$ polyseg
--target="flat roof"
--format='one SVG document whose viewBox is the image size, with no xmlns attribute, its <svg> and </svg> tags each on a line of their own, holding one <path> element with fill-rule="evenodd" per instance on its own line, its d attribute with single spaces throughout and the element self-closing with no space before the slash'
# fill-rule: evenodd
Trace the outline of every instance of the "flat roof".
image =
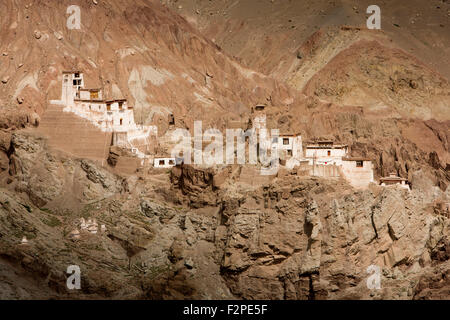
<svg viewBox="0 0 450 320">
<path fill-rule="evenodd" d="M 346 148 L 349 146 L 347 145 L 326 145 L 310 144 L 311 145 L 307 145 L 306 148 L 315 149 L 335 149 Z"/>
<path fill-rule="evenodd" d="M 105 103 L 105 100 L 99 99 L 74 99 L 74 101 L 86 102 L 101 103 Z"/>
<path fill-rule="evenodd" d="M 293 137 L 297 136 L 295 134 L 287 133 L 281 133 L 280 132 L 279 137 Z"/>
<path fill-rule="evenodd" d="M 372 161 L 373 159 L 365 157 L 343 157 L 342 160 L 345 161 Z"/>
<path fill-rule="evenodd" d="M 322 141 L 307 141 L 307 143 L 314 144 L 334 144 L 335 142 L 331 140 L 324 140 Z"/>
<path fill-rule="evenodd" d="M 380 181 L 407 181 L 407 179 L 401 177 L 395 176 L 397 177 L 390 176 L 388 177 L 384 177 L 380 178 Z"/>
<path fill-rule="evenodd" d="M 97 89 L 93 88 L 95 89 L 80 88 L 79 91 L 99 91 L 102 89 L 99 88 Z"/>
<path fill-rule="evenodd" d="M 111 100 L 106 100 L 107 103 L 118 102 L 124 102 L 128 100 L 126 99 L 113 99 Z"/>
<path fill-rule="evenodd" d="M 80 74 L 84 72 L 78 71 L 62 71 L 63 74 L 69 74 L 76 73 L 80 73 Z"/>
</svg>

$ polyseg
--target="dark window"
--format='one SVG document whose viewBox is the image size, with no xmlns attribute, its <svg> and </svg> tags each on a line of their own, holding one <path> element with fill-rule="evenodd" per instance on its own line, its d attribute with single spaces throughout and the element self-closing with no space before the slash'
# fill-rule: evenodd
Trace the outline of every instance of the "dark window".
<svg viewBox="0 0 450 320">
<path fill-rule="evenodd" d="M 107 110 L 110 111 L 111 109 L 111 104 L 107 104 Z"/>
<path fill-rule="evenodd" d="M 165 161 L 163 160 L 159 160 L 159 165 L 164 165 L 165 163 Z"/>
<path fill-rule="evenodd" d="M 90 92 L 90 98 L 91 100 L 98 99 L 98 91 L 94 91 Z"/>
<path fill-rule="evenodd" d="M 79 78 L 80 74 L 79 73 L 75 73 L 75 78 Z"/>
<path fill-rule="evenodd" d="M 283 138 L 283 145 L 289 145 L 289 138 Z"/>
<path fill-rule="evenodd" d="M 356 167 L 363 167 L 363 161 L 356 161 Z"/>
<path fill-rule="evenodd" d="M 327 152 L 328 157 L 329 156 L 331 156 L 331 151 L 329 149 Z"/>
<path fill-rule="evenodd" d="M 287 150 L 287 152 L 288 156 L 292 156 L 293 152 L 292 154 L 292 150 Z"/>
<path fill-rule="evenodd" d="M 73 80 L 73 85 L 77 85 L 77 80 Z"/>
<path fill-rule="evenodd" d="M 120 119 L 120 125 L 124 124 L 123 123 L 123 119 Z"/>
<path fill-rule="evenodd" d="M 175 164 L 174 160 L 169 160 L 169 165 L 175 165 Z"/>
</svg>

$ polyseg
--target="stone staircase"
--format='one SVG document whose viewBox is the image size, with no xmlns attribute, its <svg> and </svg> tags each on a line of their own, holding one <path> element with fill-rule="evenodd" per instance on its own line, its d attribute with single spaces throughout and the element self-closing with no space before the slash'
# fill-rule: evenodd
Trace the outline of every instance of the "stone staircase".
<svg viewBox="0 0 450 320">
<path fill-rule="evenodd" d="M 54 105 L 49 105 L 47 109 L 41 117 L 40 125 L 36 130 L 49 138 L 49 146 L 69 153 L 76 157 L 102 161 L 107 159 L 112 139 L 112 134 L 108 132 L 103 132 L 88 121 L 69 112 L 64 112 L 62 106 Z"/>
</svg>

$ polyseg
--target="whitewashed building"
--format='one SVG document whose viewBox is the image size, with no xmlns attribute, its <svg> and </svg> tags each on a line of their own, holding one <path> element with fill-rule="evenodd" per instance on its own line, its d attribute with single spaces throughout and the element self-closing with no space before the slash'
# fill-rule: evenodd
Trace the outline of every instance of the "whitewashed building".
<svg viewBox="0 0 450 320">
<path fill-rule="evenodd" d="M 51 103 L 65 106 L 63 111 L 73 113 L 87 120 L 104 132 L 113 132 L 113 144 L 121 147 L 130 149 L 142 159 L 146 155 L 138 149 L 134 144 L 135 141 L 143 141 L 152 135 L 157 135 L 157 126 L 142 126 L 135 123 L 133 108 L 129 106 L 126 99 L 116 99 L 112 100 L 104 99 L 101 89 L 90 89 L 84 88 L 84 79 L 82 71 L 64 71 L 62 75 L 62 91 L 61 100 L 52 100 Z"/>
<path fill-rule="evenodd" d="M 368 158 L 360 157 L 343 157 L 342 160 L 342 174 L 345 179 L 349 182 L 349 184 L 356 188 L 363 188 L 367 187 L 370 183 L 374 182 L 373 165 L 372 160 Z"/>
<path fill-rule="evenodd" d="M 346 157 L 348 153 L 348 146 L 343 144 L 336 144 L 332 141 L 321 141 L 319 142 L 311 143 L 307 144 L 305 152 L 305 158 L 308 159 L 310 165 L 342 165 L 342 158 Z"/>
<path fill-rule="evenodd" d="M 176 166 L 176 160 L 174 157 L 162 156 L 156 156 L 154 159 L 153 166 L 156 168 L 170 168 Z"/>
<path fill-rule="evenodd" d="M 278 137 L 272 137 L 272 149 L 277 148 L 279 157 L 284 164 L 285 161 L 285 166 L 291 169 L 299 165 L 303 157 L 303 152 L 302 139 L 301 135 L 296 136 L 292 134 L 282 134 Z"/>
<path fill-rule="evenodd" d="M 407 183 L 408 181 L 407 179 L 399 177 L 396 173 L 389 173 L 391 174 L 387 177 L 384 177 L 380 178 L 380 185 L 383 186 L 388 186 L 395 185 L 405 189 L 410 190 L 409 184 Z"/>
</svg>

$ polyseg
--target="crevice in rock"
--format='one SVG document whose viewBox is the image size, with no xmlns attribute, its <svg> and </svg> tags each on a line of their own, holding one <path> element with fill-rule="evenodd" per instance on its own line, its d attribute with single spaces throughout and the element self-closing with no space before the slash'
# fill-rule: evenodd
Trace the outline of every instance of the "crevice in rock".
<svg viewBox="0 0 450 320">
<path fill-rule="evenodd" d="M 371 220 L 371 222 L 375 235 L 373 239 L 371 239 L 369 243 L 370 243 L 374 240 L 379 238 L 377 230 L 374 219 L 374 211 L 372 207 Z"/>
<path fill-rule="evenodd" d="M 308 300 L 315 300 L 315 296 L 314 287 L 313 283 L 312 274 L 309 274 L 309 289 Z"/>
<path fill-rule="evenodd" d="M 388 222 L 388 233 L 392 240 L 393 241 L 395 241 L 399 239 L 395 237 L 394 232 L 390 224 Z"/>
</svg>

